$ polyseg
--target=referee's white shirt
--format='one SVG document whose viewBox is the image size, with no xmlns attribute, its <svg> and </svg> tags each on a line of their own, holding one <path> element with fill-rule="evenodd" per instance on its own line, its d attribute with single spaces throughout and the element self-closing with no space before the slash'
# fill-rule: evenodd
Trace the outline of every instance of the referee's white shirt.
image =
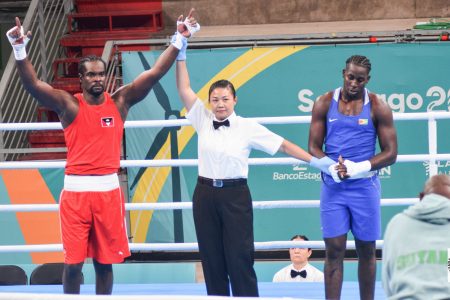
<svg viewBox="0 0 450 300">
<path fill-rule="evenodd" d="M 293 263 L 285 267 L 276 273 L 273 278 L 273 282 L 324 282 L 324 276 L 323 272 L 308 263 L 303 269 L 298 270 L 294 268 Z M 294 270 L 298 272 L 305 270 L 307 274 L 306 278 L 300 277 L 302 276 L 297 276 L 293 278 L 291 276 L 291 270 Z"/>
<path fill-rule="evenodd" d="M 197 132 L 198 136 L 198 175 L 204 177 L 214 179 L 248 178 L 248 158 L 252 149 L 260 150 L 272 155 L 278 151 L 284 139 L 253 120 L 244 118 L 237 116 L 234 112 L 227 118 L 230 123 L 230 127 L 222 126 L 215 130 L 213 126 L 213 120 L 217 121 L 213 113 L 207 109 L 201 100 L 198 98 L 186 116 Z"/>
</svg>

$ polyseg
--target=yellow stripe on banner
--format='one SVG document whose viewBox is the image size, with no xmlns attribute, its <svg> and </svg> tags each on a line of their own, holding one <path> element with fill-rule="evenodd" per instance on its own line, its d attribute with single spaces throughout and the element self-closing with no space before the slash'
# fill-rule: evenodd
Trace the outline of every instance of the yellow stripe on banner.
<svg viewBox="0 0 450 300">
<path fill-rule="evenodd" d="M 304 50 L 307 46 L 294 47 L 290 46 L 288 47 L 254 48 L 249 50 L 228 65 L 207 82 L 197 93 L 198 97 L 207 105 L 209 87 L 214 82 L 221 79 L 226 79 L 232 81 L 235 88 L 237 90 L 252 78 L 281 60 L 299 51 Z M 153 203 L 157 201 L 164 185 L 170 172 L 170 167 L 163 167 L 159 168 L 147 168 L 137 185 L 132 201 L 135 202 Z M 153 211 L 131 211 L 130 218 L 132 229 L 133 242 L 137 243 L 141 243 L 145 242 Z M 195 132 L 192 126 L 183 126 L 178 132 L 178 143 L 179 155 L 183 151 Z M 170 159 L 170 143 L 167 139 L 163 146 L 154 159 Z M 186 111 L 184 108 L 180 115 L 185 115 Z"/>
</svg>

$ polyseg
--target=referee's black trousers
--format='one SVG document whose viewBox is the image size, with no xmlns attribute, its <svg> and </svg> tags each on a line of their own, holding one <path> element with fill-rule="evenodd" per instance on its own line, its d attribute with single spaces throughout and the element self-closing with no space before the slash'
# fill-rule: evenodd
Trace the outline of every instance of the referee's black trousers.
<svg viewBox="0 0 450 300">
<path fill-rule="evenodd" d="M 257 278 L 253 267 L 254 261 L 254 245 L 252 200 L 247 184 L 236 186 L 217 188 L 199 182 L 195 189 L 193 197 L 193 213 L 199 249 L 208 295 L 215 295 L 230 296 L 230 282 L 233 296 L 258 297 Z"/>
</svg>

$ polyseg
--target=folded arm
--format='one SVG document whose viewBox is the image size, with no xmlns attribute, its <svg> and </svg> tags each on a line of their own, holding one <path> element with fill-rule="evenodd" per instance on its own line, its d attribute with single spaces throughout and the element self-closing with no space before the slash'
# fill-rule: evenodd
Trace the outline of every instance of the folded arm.
<svg viewBox="0 0 450 300">
<path fill-rule="evenodd" d="M 397 156 L 398 150 L 396 130 L 395 130 L 392 112 L 388 105 L 377 97 L 376 95 L 371 95 L 372 103 L 372 112 L 375 125 L 377 132 L 381 152 L 370 159 L 371 166 L 371 170 L 377 170 L 395 163 Z"/>
<path fill-rule="evenodd" d="M 319 98 L 314 104 L 312 112 L 312 116 L 310 125 L 309 136 L 309 140 L 308 145 L 309 153 L 315 157 L 320 158 L 326 156 L 322 149 L 325 137 L 326 131 L 326 118 L 329 107 L 331 100 L 331 93 L 327 93 Z"/>
<path fill-rule="evenodd" d="M 308 145 L 309 153 L 313 156 L 310 163 L 313 166 L 319 169 L 324 173 L 329 174 L 332 170 L 335 174 L 336 172 L 335 168 L 330 170 L 330 166 L 334 165 L 336 162 L 324 154 L 323 147 L 326 131 L 326 118 L 330 103 L 332 99 L 332 93 L 330 92 L 323 95 L 315 102 L 313 107 L 309 135 L 309 140 Z"/>
<path fill-rule="evenodd" d="M 377 97 L 375 94 L 370 94 L 370 97 L 372 105 L 372 119 L 377 132 L 381 152 L 372 157 L 371 159 L 356 163 L 345 159 L 344 163 L 347 168 L 349 177 L 354 179 L 366 177 L 370 175 L 369 171 L 374 171 L 390 165 L 396 161 L 397 153 L 397 139 L 393 119 L 392 112 L 388 105 Z"/>
</svg>

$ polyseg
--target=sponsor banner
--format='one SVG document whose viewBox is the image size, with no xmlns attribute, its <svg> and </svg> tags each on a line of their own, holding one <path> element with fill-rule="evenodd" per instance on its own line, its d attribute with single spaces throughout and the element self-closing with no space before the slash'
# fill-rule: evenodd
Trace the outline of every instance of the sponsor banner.
<svg viewBox="0 0 450 300">
<path fill-rule="evenodd" d="M 229 79 L 235 84 L 238 98 L 236 109 L 237 114 L 246 117 L 309 116 L 315 101 L 319 96 L 342 85 L 342 72 L 347 58 L 355 54 L 366 55 L 372 63 L 371 78 L 367 88 L 376 94 L 390 106 L 393 112 L 404 113 L 450 110 L 450 89 L 447 71 L 450 66 L 450 43 L 422 43 L 420 44 L 342 45 L 301 47 L 295 46 L 277 47 L 188 50 L 187 61 L 193 89 L 202 100 L 207 100 L 209 84 L 218 79 Z M 254 200 L 300 199 L 307 200 L 320 199 L 320 173 L 307 165 L 294 166 L 251 166 L 249 174 L 249 183 Z M 169 168 L 132 168 L 128 169 L 130 202 L 155 202 L 190 201 L 196 181 L 197 171 L 195 167 L 186 167 L 173 170 Z M 127 159 L 140 159 L 197 158 L 197 137 L 191 126 L 178 129 L 149 128 L 143 129 L 126 129 Z M 288 239 L 296 233 L 305 234 L 311 239 L 321 239 L 319 209 L 279 209 L 255 211 L 255 238 L 259 241 Z M 185 241 L 195 241 L 191 211 L 183 211 L 181 219 L 170 212 L 140 212 L 132 215 L 131 222 L 135 242 L 154 241 L 175 241 L 176 232 L 181 231 Z M 176 88 L 173 66 L 144 101 L 131 109 L 128 120 L 163 119 L 182 118 L 186 112 L 181 104 Z M 416 197 L 428 176 L 429 166 L 426 162 L 400 163 L 379 170 L 383 198 Z M 395 125 L 398 133 L 399 154 L 428 154 L 428 129 L 426 121 L 397 121 Z M 153 65 L 160 52 L 123 53 L 123 70 L 125 83 L 130 82 L 147 67 Z M 271 130 L 306 149 L 308 141 L 309 124 L 267 125 Z M 438 120 L 438 153 L 450 153 L 450 141 L 447 137 L 450 120 Z M 382 229 L 393 215 L 405 207 L 383 207 L 382 212 Z M 440 161 L 437 166 L 439 173 L 450 173 L 449 161 Z M 269 157 L 264 153 L 254 151 L 250 157 Z M 361 118 L 358 123 L 364 126 L 369 121 Z M 179 153 L 170 152 L 175 146 Z M 177 139 L 169 138 L 176 133 Z"/>
</svg>

